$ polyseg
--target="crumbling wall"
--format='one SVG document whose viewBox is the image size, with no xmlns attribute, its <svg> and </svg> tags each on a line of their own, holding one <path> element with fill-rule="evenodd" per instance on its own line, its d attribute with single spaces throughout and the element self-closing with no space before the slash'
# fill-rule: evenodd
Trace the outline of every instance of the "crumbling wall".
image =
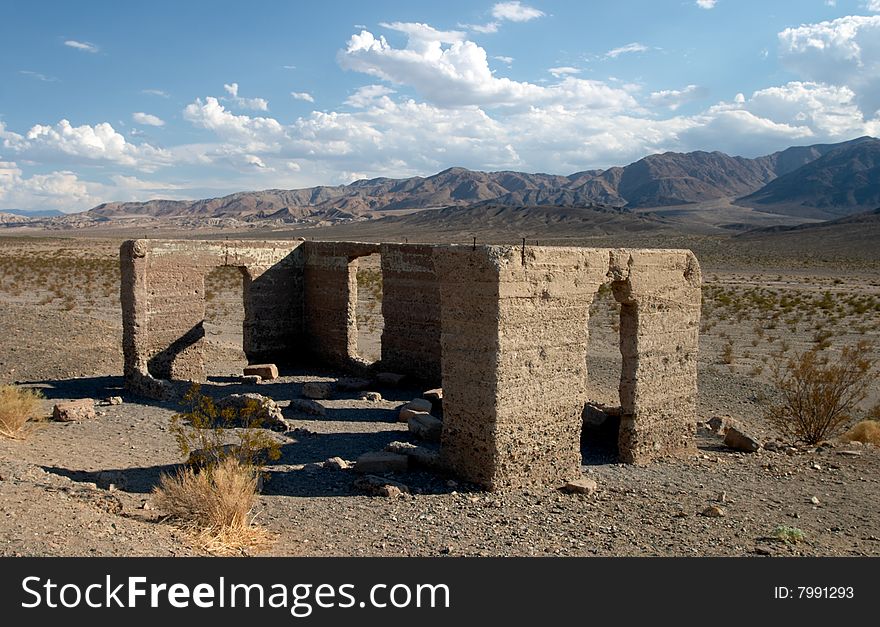
<svg viewBox="0 0 880 627">
<path fill-rule="evenodd" d="M 381 253 L 383 289 L 382 312 L 384 323 L 381 360 L 383 369 L 410 375 L 427 382 L 439 384 L 441 376 L 441 313 L 440 290 L 434 266 L 433 246 L 414 244 L 382 244 Z"/>
<path fill-rule="evenodd" d="M 348 242 L 308 242 L 305 248 L 304 289 L 305 334 L 306 346 L 314 357 L 327 364 L 347 368 L 358 361 L 356 308 L 357 302 L 357 258 L 379 252 L 379 244 Z"/>
<path fill-rule="evenodd" d="M 435 259 L 441 279 L 444 417 L 442 454 L 448 466 L 463 477 L 494 489 L 533 483 L 553 484 L 577 476 L 580 464 L 580 435 L 587 376 L 585 354 L 588 337 L 589 307 L 608 270 L 608 253 L 599 250 L 564 248 L 463 247 L 438 251 Z"/>
<path fill-rule="evenodd" d="M 690 251 L 637 251 L 598 249 L 488 246 L 435 248 L 434 256 L 441 289 L 444 419 L 441 454 L 448 467 L 460 476 L 495 490 L 534 483 L 556 484 L 579 475 L 581 418 L 587 391 L 586 355 L 590 304 L 602 283 L 610 280 L 623 308 L 621 331 L 623 370 L 620 384 L 622 416 L 619 444 L 621 460 L 639 463 L 691 448 L 696 414 L 696 358 L 700 295 L 700 268 Z"/>
<path fill-rule="evenodd" d="M 132 240 L 124 243 L 120 249 L 121 283 L 121 301 L 123 316 L 124 377 L 128 388 L 148 396 L 160 396 L 164 389 L 159 381 L 167 379 L 201 381 L 205 378 L 204 351 L 204 277 L 212 268 L 223 265 L 241 267 L 244 274 L 245 321 L 243 327 L 245 353 L 250 361 L 272 357 L 283 363 L 293 357 L 302 334 L 302 259 L 297 250 L 301 242 L 282 242 Z"/>
<path fill-rule="evenodd" d="M 687 451 L 693 448 L 697 403 L 697 360 L 701 297 L 701 271 L 695 256 L 689 251 L 661 250 L 618 250 L 612 252 L 609 270 L 615 297 L 621 304 L 620 345 L 623 361 L 620 385 L 621 423 L 618 448 L 621 462 L 644 463 L 662 455 Z"/>
<path fill-rule="evenodd" d="M 163 379 L 204 380 L 204 274 L 220 264 L 242 268 L 245 300 L 244 349 L 250 361 L 289 362 L 306 352 L 325 364 L 347 367 L 357 364 L 357 258 L 379 252 L 382 256 L 384 333 L 382 367 L 432 381 L 442 377 L 445 410 L 440 454 L 447 467 L 461 477 L 494 489 L 537 483 L 556 484 L 579 475 L 581 421 L 587 394 L 586 354 L 589 337 L 589 308 L 601 284 L 609 282 L 621 308 L 620 341 L 621 356 L 619 453 L 622 461 L 638 463 L 692 449 L 696 415 L 697 346 L 700 310 L 700 267 L 691 251 L 489 246 L 443 246 L 341 242 L 208 242 L 139 240 L 126 242 L 121 249 L 123 336 L 126 386 L 149 397 L 163 394 Z"/>
</svg>

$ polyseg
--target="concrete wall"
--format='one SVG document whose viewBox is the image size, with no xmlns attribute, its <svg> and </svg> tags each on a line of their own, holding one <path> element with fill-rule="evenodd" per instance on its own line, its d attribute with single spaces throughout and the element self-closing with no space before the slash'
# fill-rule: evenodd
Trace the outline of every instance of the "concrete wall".
<svg viewBox="0 0 880 627">
<path fill-rule="evenodd" d="M 381 255 L 383 286 L 382 313 L 384 321 L 381 361 L 384 370 L 409 374 L 431 384 L 439 384 L 441 379 L 441 305 L 439 284 L 435 273 L 433 251 L 435 246 L 412 244 L 381 244 Z"/>
<path fill-rule="evenodd" d="M 619 447 L 622 461 L 644 463 L 659 456 L 679 453 L 692 447 L 696 412 L 696 359 L 700 296 L 700 268 L 691 252 L 528 247 L 436 247 L 434 257 L 441 290 L 444 417 L 441 454 L 448 467 L 464 478 L 495 490 L 534 483 L 557 484 L 579 475 L 581 418 L 586 396 L 589 307 L 601 283 L 612 280 L 615 296 L 623 303 L 621 338 L 623 365 L 620 388 L 622 413 Z"/>
<path fill-rule="evenodd" d="M 125 242 L 120 249 L 124 366 L 126 386 L 147 396 L 160 396 L 164 388 L 155 381 L 167 379 L 201 381 L 205 379 L 203 322 L 205 313 L 204 275 L 216 266 L 237 266 L 243 271 L 245 318 L 243 329 L 243 347 L 250 362 L 271 359 L 282 363 L 294 360 L 300 348 L 303 324 L 302 297 L 302 256 L 298 250 L 302 242 L 282 242 L 136 240 Z"/>
<path fill-rule="evenodd" d="M 340 367 L 349 367 L 358 361 L 356 308 L 357 304 L 357 258 L 379 252 L 379 244 L 348 242 L 306 242 L 305 251 L 304 284 L 305 342 L 310 353 L 321 362 Z"/>
<path fill-rule="evenodd" d="M 444 409 L 441 455 L 448 468 L 461 477 L 495 490 L 534 483 L 557 484 L 579 475 L 582 415 L 587 396 L 586 354 L 589 340 L 589 308 L 601 284 L 609 283 L 621 307 L 620 344 L 622 356 L 619 452 L 622 461 L 639 463 L 692 449 L 696 415 L 696 375 L 701 279 L 699 264 L 691 251 L 489 246 L 443 246 L 341 242 L 208 242 L 140 240 L 126 242 L 121 249 L 123 332 L 126 385 L 149 397 L 163 394 L 163 379 L 204 380 L 204 274 L 220 264 L 241 267 L 244 278 L 244 347 L 250 361 L 285 363 L 307 354 L 321 363 L 347 368 L 362 364 L 357 354 L 357 258 L 379 252 L 382 256 L 384 329 L 381 367 L 433 382 L 443 377 Z"/>
</svg>

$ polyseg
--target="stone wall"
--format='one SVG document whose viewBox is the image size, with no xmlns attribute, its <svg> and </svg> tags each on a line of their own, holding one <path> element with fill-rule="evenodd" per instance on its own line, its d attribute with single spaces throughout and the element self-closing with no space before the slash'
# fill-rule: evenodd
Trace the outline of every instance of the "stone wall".
<svg viewBox="0 0 880 627">
<path fill-rule="evenodd" d="M 303 329 L 302 289 L 302 256 L 298 250 L 302 242 L 282 242 L 135 240 L 126 242 L 120 248 L 121 282 L 121 300 L 123 319 L 124 374 L 127 387 L 148 396 L 162 395 L 163 387 L 156 380 L 182 380 L 201 381 L 205 379 L 203 322 L 205 314 L 204 279 L 206 273 L 217 266 L 234 266 L 243 269 L 245 319 L 243 327 L 243 347 L 250 362 L 268 359 L 282 363 L 295 360 Z"/>
<path fill-rule="evenodd" d="M 204 275 L 217 265 L 238 266 L 243 272 L 245 304 L 244 348 L 249 360 L 285 364 L 307 355 L 322 364 L 346 368 L 367 366 L 357 356 L 357 258 L 379 252 L 382 256 L 384 325 L 381 367 L 433 383 L 442 379 L 445 406 L 440 456 L 450 472 L 494 490 L 534 483 L 555 485 L 580 475 L 582 414 L 588 397 L 586 361 L 590 306 L 602 283 L 609 283 L 621 307 L 620 336 L 621 352 L 619 458 L 637 464 L 691 450 L 696 419 L 696 378 L 701 278 L 699 265 L 691 251 L 491 246 L 444 246 L 342 242 L 213 242 L 139 240 L 126 242 L 121 249 L 123 332 L 126 386 L 138 393 L 158 397 L 166 390 L 163 379 L 204 380 Z"/>
<path fill-rule="evenodd" d="M 379 244 L 348 242 L 307 242 L 305 249 L 305 260 L 304 277 L 305 345 L 314 357 L 325 364 L 347 368 L 357 362 L 357 321 L 356 316 L 357 294 L 357 258 L 379 252 Z"/>
<path fill-rule="evenodd" d="M 441 454 L 447 466 L 464 478 L 496 490 L 533 483 L 558 484 L 579 475 L 581 419 L 587 388 L 586 356 L 590 305 L 601 284 L 609 280 L 622 307 L 621 338 L 623 365 L 620 388 L 622 410 L 619 449 L 622 461 L 643 463 L 664 455 L 680 453 L 692 447 L 696 412 L 696 359 L 700 298 L 700 272 L 695 257 L 688 251 L 635 251 L 602 249 L 491 247 L 436 247 L 434 254 L 441 292 L 444 417 Z"/>
<path fill-rule="evenodd" d="M 412 244 L 382 244 L 381 253 L 383 289 L 382 312 L 384 323 L 381 360 L 383 369 L 408 374 L 431 384 L 439 385 L 441 378 L 441 310 L 440 291 L 434 267 L 433 246 Z"/>
</svg>

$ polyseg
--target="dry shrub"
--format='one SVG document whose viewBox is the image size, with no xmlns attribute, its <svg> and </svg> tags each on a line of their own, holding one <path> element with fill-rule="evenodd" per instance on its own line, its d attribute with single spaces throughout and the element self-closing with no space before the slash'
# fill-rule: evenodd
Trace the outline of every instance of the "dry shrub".
<svg viewBox="0 0 880 627">
<path fill-rule="evenodd" d="M 874 368 L 878 360 L 873 355 L 873 344 L 861 340 L 855 345 L 844 347 L 836 361 L 831 361 L 817 349 L 810 350 L 786 360 L 778 360 L 772 367 L 772 382 L 781 393 L 781 400 L 768 408 L 765 417 L 784 434 L 811 444 L 821 442 L 842 431 L 853 419 L 853 415 L 859 403 L 864 400 L 877 378 Z"/>
<path fill-rule="evenodd" d="M 9 385 L 1 385 L 0 390 L 0 435 L 10 438 L 16 438 L 21 437 L 23 427 L 28 420 L 36 416 L 42 396 L 38 391 Z"/>
<path fill-rule="evenodd" d="M 245 554 L 268 545 L 269 535 L 262 529 L 254 525 L 251 511 L 255 503 L 260 471 L 252 465 L 243 463 L 234 457 L 227 457 L 216 463 L 199 470 L 189 467 L 183 468 L 173 475 L 163 474 L 153 493 L 155 504 L 168 515 L 170 519 L 195 532 L 199 544 L 207 551 L 219 554 Z"/>
<path fill-rule="evenodd" d="M 842 438 L 847 441 L 855 441 L 872 444 L 876 446 L 880 446 L 880 422 L 873 420 L 865 420 L 858 423 L 845 434 Z"/>
<path fill-rule="evenodd" d="M 171 430 L 183 455 L 190 460 L 190 465 L 171 475 L 163 474 L 153 494 L 157 507 L 167 513 L 169 518 L 195 533 L 198 545 L 209 552 L 222 555 L 247 554 L 269 545 L 269 533 L 254 524 L 251 511 L 256 501 L 261 475 L 259 463 L 263 458 L 278 459 L 280 452 L 278 443 L 260 429 L 262 423 L 256 401 L 240 409 L 227 408 L 219 411 L 211 398 L 201 394 L 199 385 L 194 385 L 183 399 L 189 410 L 172 417 Z M 231 436 L 238 441 L 234 444 L 227 444 Z"/>
</svg>

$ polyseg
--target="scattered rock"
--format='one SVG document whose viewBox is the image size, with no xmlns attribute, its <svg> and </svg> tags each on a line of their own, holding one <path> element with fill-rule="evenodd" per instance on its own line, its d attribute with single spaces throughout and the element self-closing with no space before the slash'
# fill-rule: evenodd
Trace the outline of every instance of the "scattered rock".
<svg viewBox="0 0 880 627">
<path fill-rule="evenodd" d="M 701 513 L 702 516 L 714 518 L 724 517 L 725 513 L 724 509 L 716 505 L 712 505 L 705 508 Z"/>
<path fill-rule="evenodd" d="M 409 493 L 409 487 L 401 483 L 371 474 L 366 475 L 358 478 L 353 484 L 356 489 L 363 491 L 372 496 L 397 497 Z"/>
<path fill-rule="evenodd" d="M 274 364 L 254 364 L 246 366 L 243 370 L 243 375 L 255 375 L 260 376 L 262 380 L 275 380 L 279 375 L 277 366 Z"/>
<path fill-rule="evenodd" d="M 381 384 L 394 387 L 395 386 L 399 386 L 405 378 L 405 375 L 387 372 L 381 372 L 376 375 L 376 381 Z"/>
<path fill-rule="evenodd" d="M 408 456 L 385 451 L 369 452 L 358 457 L 354 469 L 361 474 L 397 472 L 406 472 L 408 468 Z"/>
<path fill-rule="evenodd" d="M 408 419 L 408 430 L 420 439 L 432 442 L 440 442 L 443 424 L 442 421 L 428 413 L 424 412 L 420 412 Z"/>
<path fill-rule="evenodd" d="M 95 404 L 93 399 L 80 399 L 55 404 L 53 408 L 53 419 L 57 421 L 66 422 L 71 422 L 96 418 Z"/>
<path fill-rule="evenodd" d="M 368 401 L 373 402 L 379 402 L 383 400 L 382 395 L 378 392 L 371 391 L 362 392 L 359 396 L 359 399 Z"/>
<path fill-rule="evenodd" d="M 820 501 L 818 497 L 814 496 L 812 496 L 810 500 L 810 502 L 814 505 L 819 505 L 820 503 Z"/>
<path fill-rule="evenodd" d="M 713 432 L 719 435 L 724 436 L 726 433 L 730 420 L 730 416 L 714 416 L 706 422 L 707 427 Z"/>
<path fill-rule="evenodd" d="M 440 472 L 443 468 L 439 451 L 425 446 L 417 445 L 407 442 L 394 441 L 385 447 L 386 451 L 407 456 L 410 467 L 420 467 Z"/>
<path fill-rule="evenodd" d="M 862 452 L 853 450 L 841 450 L 837 452 L 840 455 L 853 457 L 862 455 Z"/>
<path fill-rule="evenodd" d="M 436 388 L 425 391 L 422 395 L 422 397 L 432 403 L 442 401 L 443 397 L 443 392 L 442 388 Z"/>
<path fill-rule="evenodd" d="M 316 401 L 309 399 L 292 399 L 289 404 L 289 408 L 308 414 L 318 416 L 326 416 L 327 412 L 325 407 Z"/>
<path fill-rule="evenodd" d="M 262 377 L 258 375 L 244 375 L 240 377 L 241 384 L 251 385 L 255 385 L 261 383 Z"/>
<path fill-rule="evenodd" d="M 113 397 L 108 397 L 105 401 L 107 405 L 115 406 L 118 405 L 122 405 L 124 401 L 123 401 L 122 397 L 118 396 L 111 396 Z"/>
<path fill-rule="evenodd" d="M 343 470 L 351 468 L 352 463 L 340 457 L 332 457 L 324 462 L 323 467 L 328 469 L 335 470 Z"/>
<path fill-rule="evenodd" d="M 219 410 L 231 409 L 239 413 L 244 422 L 256 419 L 260 427 L 283 431 L 287 431 L 291 427 L 283 417 L 281 408 L 273 399 L 256 393 L 246 393 L 244 394 L 232 394 L 217 401 L 216 405 Z"/>
<path fill-rule="evenodd" d="M 596 493 L 598 489 L 598 485 L 595 479 L 587 477 L 581 477 L 568 482 L 559 489 L 564 493 L 571 494 L 578 494 L 591 495 Z"/>
<path fill-rule="evenodd" d="M 757 451 L 761 448 L 761 444 L 753 437 L 744 431 L 740 425 L 729 424 L 724 439 L 724 445 L 735 450 L 752 453 Z"/>
<path fill-rule="evenodd" d="M 98 488 L 104 489 L 110 491 L 114 491 L 125 486 L 125 478 L 123 474 L 117 471 L 99 471 L 94 482 Z"/>
<path fill-rule="evenodd" d="M 308 382 L 302 385 L 302 395 L 309 399 L 329 399 L 332 394 L 333 386 L 330 382 Z"/>
<path fill-rule="evenodd" d="M 772 552 L 768 549 L 763 547 L 757 547 L 754 549 L 754 553 L 758 555 L 767 556 L 771 556 Z"/>
<path fill-rule="evenodd" d="M 431 401 L 423 398 L 416 398 L 407 403 L 402 407 L 417 411 L 430 412 L 432 408 Z"/>
<path fill-rule="evenodd" d="M 726 503 L 728 499 L 727 498 L 726 492 L 722 491 L 717 495 L 715 500 L 718 502 L 722 503 Z"/>
<path fill-rule="evenodd" d="M 342 378 L 337 381 L 336 385 L 339 390 L 348 391 L 359 391 L 366 390 L 370 385 L 370 381 L 366 379 L 346 377 L 348 378 Z"/>
</svg>

